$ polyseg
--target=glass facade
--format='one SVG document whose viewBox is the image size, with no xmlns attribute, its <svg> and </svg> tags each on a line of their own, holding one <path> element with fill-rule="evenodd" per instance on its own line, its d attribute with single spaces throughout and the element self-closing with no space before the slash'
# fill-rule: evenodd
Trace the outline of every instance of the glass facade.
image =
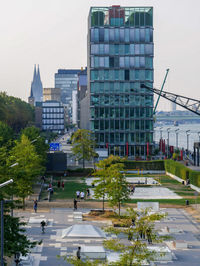
<svg viewBox="0 0 200 266">
<path fill-rule="evenodd" d="M 142 82 L 151 87 L 153 86 L 153 57 L 154 53 L 153 38 L 153 7 L 143 7 L 139 8 L 129 7 L 111 6 L 113 7 L 92 7 L 90 11 L 89 20 L 89 31 L 88 46 L 89 50 L 88 67 L 90 98 L 90 126 L 95 135 L 96 140 L 99 148 L 108 148 L 110 154 L 135 157 L 136 156 L 145 157 L 147 144 L 151 147 L 153 143 L 153 93 L 141 87 Z"/>
</svg>

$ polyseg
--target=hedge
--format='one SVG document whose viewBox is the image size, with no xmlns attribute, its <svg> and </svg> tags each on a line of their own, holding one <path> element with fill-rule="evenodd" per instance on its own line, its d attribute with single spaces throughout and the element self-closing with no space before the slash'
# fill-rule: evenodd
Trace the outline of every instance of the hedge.
<svg viewBox="0 0 200 266">
<path fill-rule="evenodd" d="M 165 165 L 165 169 L 167 173 L 168 172 L 181 178 L 185 180 L 188 178 L 189 178 L 191 184 L 195 185 L 196 186 L 200 187 L 200 172 L 195 171 L 188 168 L 182 164 L 176 161 L 170 160 L 166 160 L 164 161 Z"/>
<path fill-rule="evenodd" d="M 165 168 L 164 165 L 164 161 L 162 160 L 156 160 L 154 161 L 125 161 L 123 162 L 125 166 L 125 169 L 135 169 L 152 170 L 163 170 L 164 172 Z"/>
</svg>

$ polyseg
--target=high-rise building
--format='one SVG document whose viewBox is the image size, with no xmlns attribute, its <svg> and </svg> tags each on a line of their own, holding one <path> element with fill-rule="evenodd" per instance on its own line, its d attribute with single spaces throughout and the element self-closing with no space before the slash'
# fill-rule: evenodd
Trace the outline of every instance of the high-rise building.
<svg viewBox="0 0 200 266">
<path fill-rule="evenodd" d="M 85 100 L 87 100 L 85 96 L 86 96 L 87 88 L 87 66 L 85 69 L 81 71 L 78 75 L 77 93 L 77 124 L 79 128 L 82 128 L 87 127 L 84 123 L 87 121 L 89 124 L 88 118 L 86 119 L 84 119 L 85 111 L 86 108 L 86 114 L 87 112 L 88 106 L 85 102 Z"/>
<path fill-rule="evenodd" d="M 176 111 L 176 103 L 172 102 L 171 103 L 171 111 Z"/>
<path fill-rule="evenodd" d="M 30 97 L 28 99 L 29 103 L 32 104 L 36 105 L 36 102 L 42 102 L 43 98 L 43 88 L 40 76 L 39 64 L 38 67 L 37 71 L 36 69 L 36 65 L 35 64 L 34 71 L 33 80 L 31 84 Z"/>
<path fill-rule="evenodd" d="M 78 69 L 59 69 L 57 74 L 56 72 L 55 75 L 55 88 L 60 88 L 61 90 L 61 101 L 62 103 L 66 108 L 68 112 L 67 116 L 68 116 L 71 121 L 72 119 L 72 91 L 77 91 L 78 73 L 82 70 Z"/>
<path fill-rule="evenodd" d="M 90 124 L 89 128 L 94 132 L 97 144 L 97 148 L 108 148 L 109 154 L 113 154 L 122 156 L 141 157 L 145 157 L 150 151 L 153 144 L 153 93 L 144 88 L 140 88 L 142 83 L 153 88 L 153 57 L 154 53 L 153 40 L 153 7 L 130 7 L 112 6 L 110 7 L 91 7 L 88 20 L 88 96 L 88 103 L 90 107 L 90 112 L 89 116 Z"/>
</svg>

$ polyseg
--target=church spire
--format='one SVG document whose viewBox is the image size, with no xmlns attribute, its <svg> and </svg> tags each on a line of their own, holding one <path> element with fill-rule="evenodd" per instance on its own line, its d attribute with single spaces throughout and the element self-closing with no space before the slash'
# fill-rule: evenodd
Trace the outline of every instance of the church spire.
<svg viewBox="0 0 200 266">
<path fill-rule="evenodd" d="M 41 81 L 40 74 L 39 64 L 38 64 L 37 77 L 38 81 L 42 82 Z"/>
<path fill-rule="evenodd" d="M 33 82 L 35 80 L 37 75 L 36 72 L 36 64 L 34 65 L 34 69 Z"/>
</svg>

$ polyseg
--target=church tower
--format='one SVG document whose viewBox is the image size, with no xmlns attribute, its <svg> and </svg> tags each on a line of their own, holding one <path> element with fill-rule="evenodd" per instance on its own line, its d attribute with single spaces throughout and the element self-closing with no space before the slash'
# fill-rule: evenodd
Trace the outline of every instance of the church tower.
<svg viewBox="0 0 200 266">
<path fill-rule="evenodd" d="M 43 98 L 43 88 L 40 76 L 39 64 L 38 67 L 37 71 L 36 69 L 36 64 L 34 67 L 34 71 L 33 80 L 31 84 L 31 86 L 30 97 L 28 99 L 29 103 L 33 105 L 36 105 L 36 102 L 42 102 Z"/>
</svg>

